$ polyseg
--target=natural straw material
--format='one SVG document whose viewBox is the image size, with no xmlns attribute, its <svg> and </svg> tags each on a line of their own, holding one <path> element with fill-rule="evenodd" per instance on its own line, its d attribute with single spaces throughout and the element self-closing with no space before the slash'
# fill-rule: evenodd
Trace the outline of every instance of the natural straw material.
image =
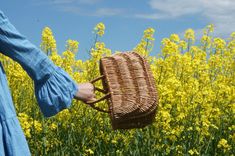
<svg viewBox="0 0 235 156">
<path fill-rule="evenodd" d="M 107 99 L 109 106 L 109 111 L 112 123 L 113 129 L 121 129 L 140 128 L 152 123 L 155 117 L 156 110 L 158 103 L 158 96 L 154 79 L 148 63 L 144 57 L 135 52 L 124 52 L 122 53 L 117 53 L 108 57 L 103 57 L 100 61 L 100 71 L 103 87 L 104 88 L 103 92 L 108 94 L 100 100 Z M 94 108 L 94 105 L 97 101 L 92 103 L 92 105 Z M 103 91 L 100 88 L 99 91 Z"/>
</svg>

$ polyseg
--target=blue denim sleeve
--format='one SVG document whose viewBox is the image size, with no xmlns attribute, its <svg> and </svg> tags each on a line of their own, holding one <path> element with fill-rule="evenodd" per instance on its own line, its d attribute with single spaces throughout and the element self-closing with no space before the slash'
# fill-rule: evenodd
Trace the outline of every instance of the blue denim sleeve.
<svg viewBox="0 0 235 156">
<path fill-rule="evenodd" d="M 35 46 L 16 30 L 16 28 L 11 24 L 6 16 L 0 11 L 0 52 L 18 62 L 28 74 L 34 81 L 35 93 L 39 106 L 45 117 L 49 117 L 54 115 L 66 108 L 70 107 L 73 98 L 78 90 L 78 86 L 76 82 L 61 68 L 57 66 L 49 59 L 45 53 Z"/>
</svg>

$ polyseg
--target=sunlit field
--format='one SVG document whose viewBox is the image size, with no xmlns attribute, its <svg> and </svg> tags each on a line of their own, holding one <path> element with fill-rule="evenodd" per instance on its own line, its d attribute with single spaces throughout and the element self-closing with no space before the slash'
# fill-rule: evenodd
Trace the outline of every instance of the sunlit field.
<svg viewBox="0 0 235 156">
<path fill-rule="evenodd" d="M 27 138 L 32 155 L 51 155 L 62 156 L 97 155 L 124 156 L 134 155 L 138 156 L 169 155 L 235 155 L 235 37 L 235 32 L 226 38 L 213 37 L 214 25 L 209 25 L 204 28 L 203 36 L 200 38 L 195 38 L 194 30 L 190 29 L 185 30 L 185 34 L 181 38 L 176 34 L 169 35 L 169 38 L 163 38 L 161 42 L 156 44 L 161 44 L 161 51 L 157 52 L 154 48 L 154 36 L 155 31 L 152 27 L 144 30 L 142 38 L 140 38 L 139 44 L 129 51 L 135 51 L 146 57 L 150 64 L 157 86 L 159 97 L 159 103 L 155 120 L 153 124 L 142 129 L 122 130 L 113 131 L 110 123 L 110 119 L 108 114 L 98 112 L 85 104 L 74 99 L 70 108 L 65 110 L 50 118 L 43 117 L 36 100 L 34 93 L 34 83 L 20 65 L 2 54 L 0 58 L 6 72 L 13 99 L 21 125 Z M 79 42 L 74 40 L 68 40 L 66 44 L 65 51 L 61 54 L 57 51 L 56 42 L 51 29 L 47 27 L 42 31 L 42 41 L 40 47 L 56 65 L 62 68 L 78 83 L 87 82 L 99 76 L 99 61 L 102 56 L 108 56 L 117 52 L 109 50 L 102 41 L 102 36 L 105 35 L 105 25 L 99 22 L 94 29 L 94 43 L 89 51 L 79 51 Z M 76 55 L 87 52 L 90 54 L 90 59 L 84 61 L 75 59 Z M 98 104 L 99 107 L 107 109 L 107 103 L 104 101 Z M 101 82 L 97 82 L 96 85 L 102 89 Z M 103 95 L 97 92 L 97 98 Z M 155 53 L 155 56 L 150 55 L 151 52 Z"/>
</svg>

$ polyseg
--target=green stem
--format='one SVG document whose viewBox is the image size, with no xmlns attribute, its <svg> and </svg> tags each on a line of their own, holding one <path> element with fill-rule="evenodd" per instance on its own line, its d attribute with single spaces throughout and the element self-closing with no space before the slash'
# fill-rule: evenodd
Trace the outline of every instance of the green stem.
<svg viewBox="0 0 235 156">
<path fill-rule="evenodd" d="M 149 40 L 148 38 L 147 41 L 145 48 L 146 55 L 148 55 L 148 51 L 146 50 L 148 50 Z"/>
</svg>

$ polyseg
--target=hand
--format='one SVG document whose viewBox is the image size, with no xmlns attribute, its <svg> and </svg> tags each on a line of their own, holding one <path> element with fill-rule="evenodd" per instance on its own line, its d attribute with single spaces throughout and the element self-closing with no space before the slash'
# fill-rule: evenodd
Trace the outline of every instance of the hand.
<svg viewBox="0 0 235 156">
<path fill-rule="evenodd" d="M 92 101 L 96 100 L 94 90 L 94 85 L 91 83 L 82 83 L 78 84 L 78 91 L 75 96 L 74 98 L 78 100 L 80 100 L 86 103 L 88 101 Z"/>
</svg>

